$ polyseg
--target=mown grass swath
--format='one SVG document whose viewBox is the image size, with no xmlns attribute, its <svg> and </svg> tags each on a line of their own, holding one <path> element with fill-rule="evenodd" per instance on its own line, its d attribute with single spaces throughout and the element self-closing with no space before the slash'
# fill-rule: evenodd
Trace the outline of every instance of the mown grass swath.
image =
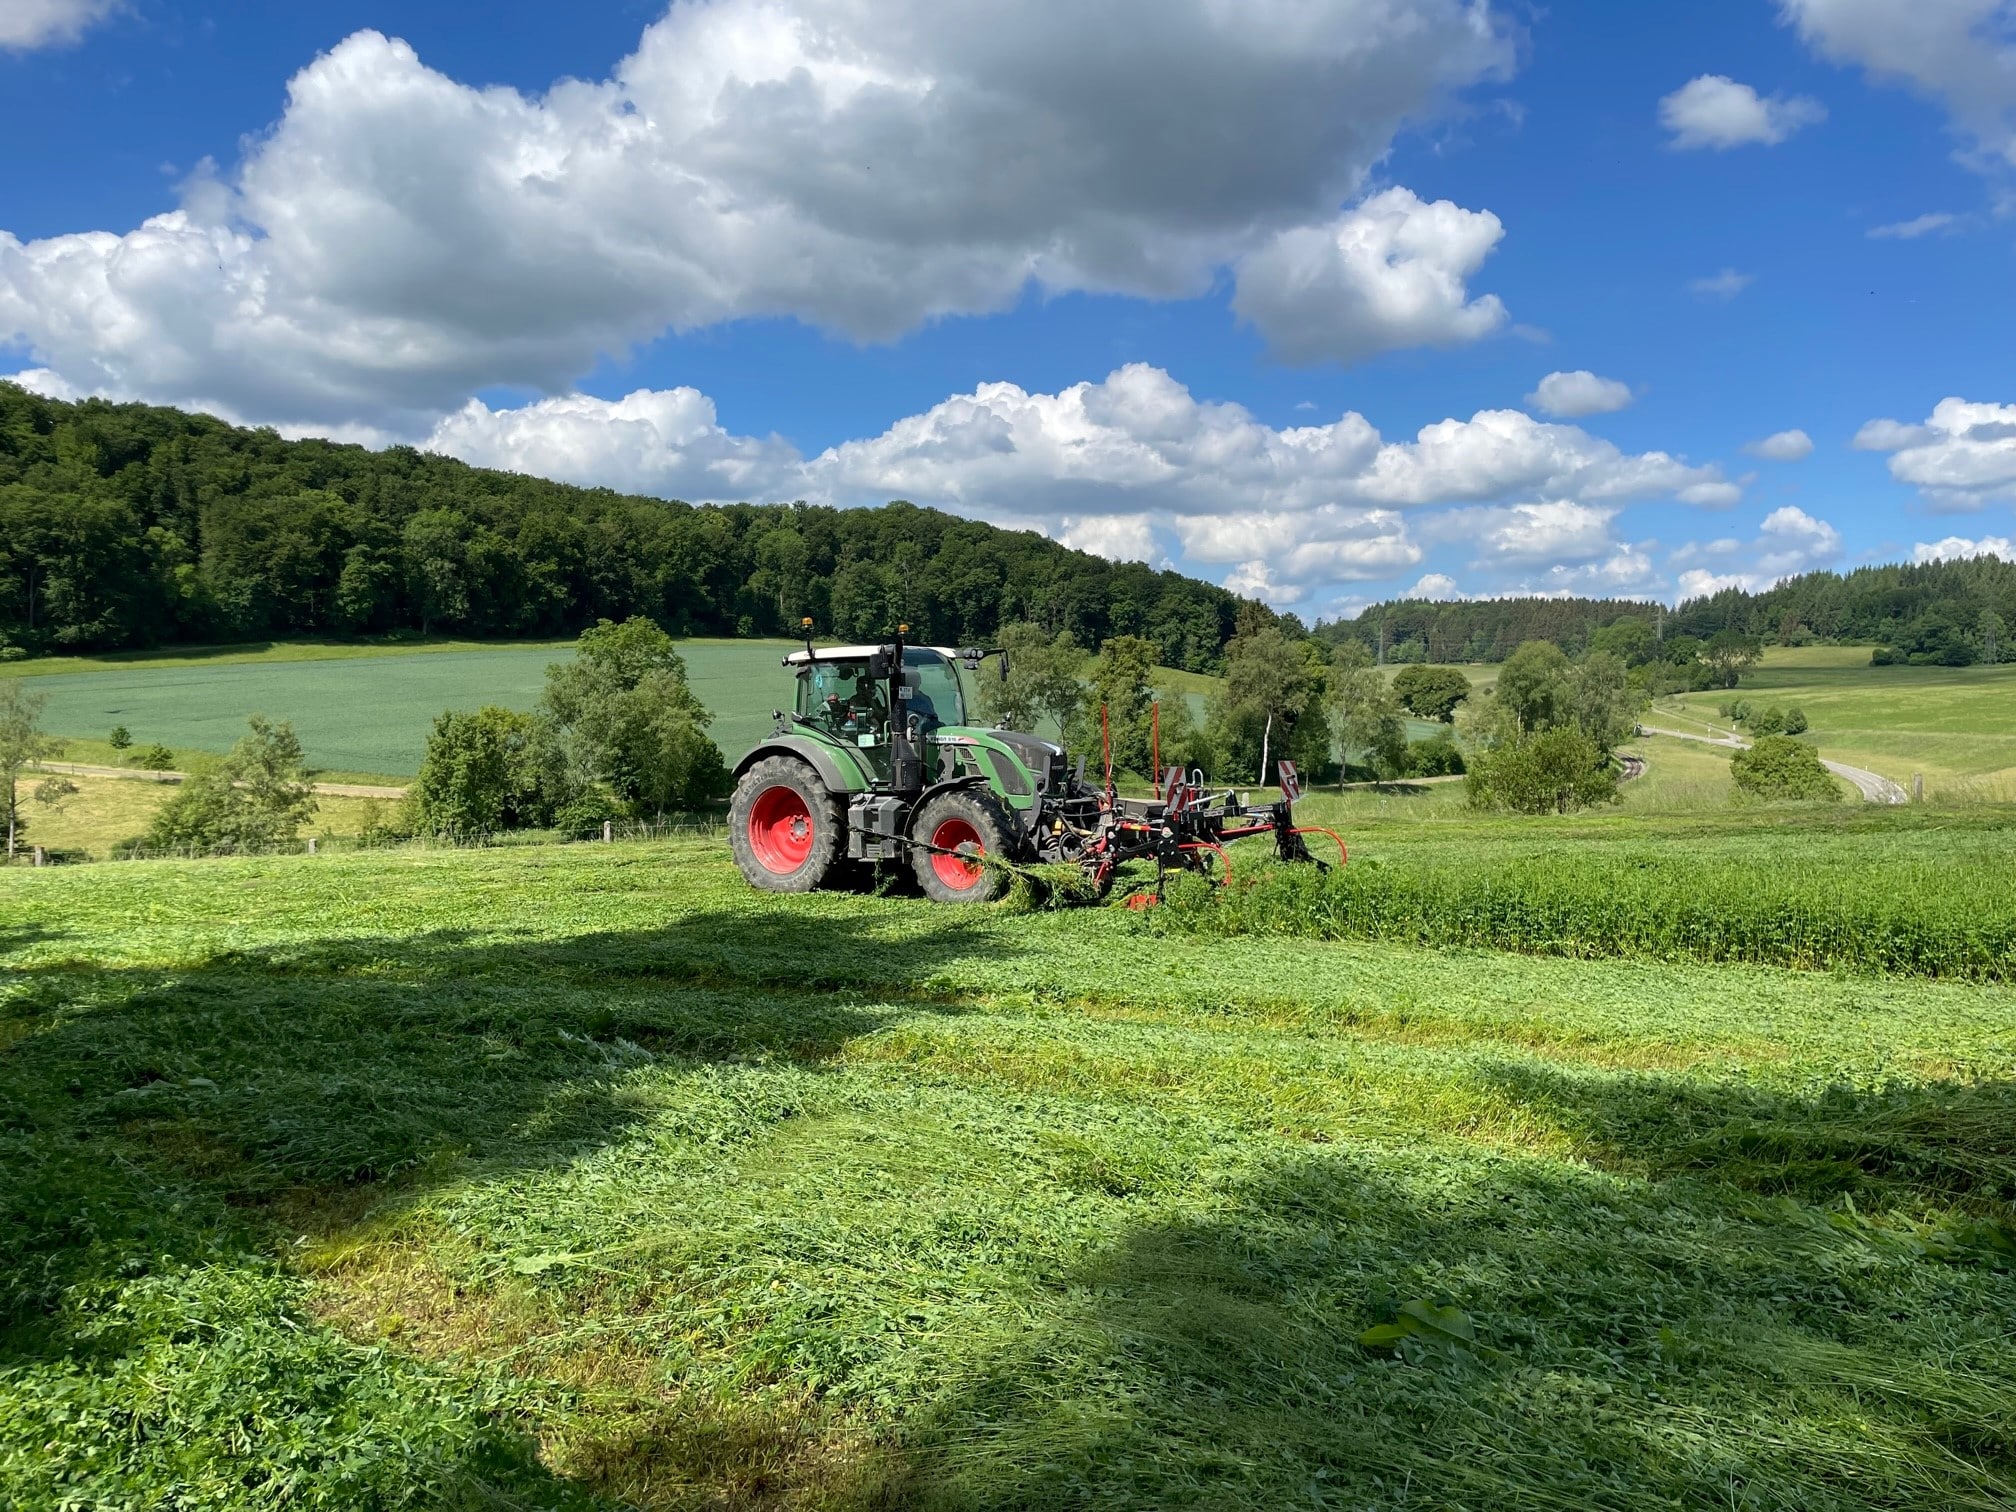
<svg viewBox="0 0 2016 1512">
<path fill-rule="evenodd" d="M 751 897 L 713 848 L 623 844 L 497 852 L 369 854 L 9 873 L 0 890 L 0 1505 L 101 1507 L 1551 1507 L 1944 1508 L 2005 1506 L 2016 1489 L 2013 1044 L 2004 986 L 1658 962 L 1552 960 L 1359 943 L 1161 935 L 1130 913 L 943 910 L 884 896 Z M 1377 1326 L 1424 1313 L 1462 1323 L 1385 1342 Z"/>
<path fill-rule="evenodd" d="M 1646 837 L 1613 831 L 1602 841 L 1481 838 L 1376 851 L 1327 876 L 1291 868 L 1247 866 L 1227 889 L 1180 885 L 1159 918 L 1168 930 L 1328 939 L 1371 939 L 1580 957 L 1629 956 L 1998 980 L 2016 979 L 2016 836 L 2003 814 L 1974 827 L 1940 831 L 1894 828 L 1765 830 L 1762 834 Z"/>
</svg>

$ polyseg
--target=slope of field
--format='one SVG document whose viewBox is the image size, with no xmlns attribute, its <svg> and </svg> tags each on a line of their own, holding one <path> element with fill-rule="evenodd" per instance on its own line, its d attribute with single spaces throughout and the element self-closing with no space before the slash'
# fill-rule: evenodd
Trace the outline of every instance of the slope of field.
<svg viewBox="0 0 2016 1512">
<path fill-rule="evenodd" d="M 1746 677 L 1737 693 L 1698 693 L 1670 702 L 1694 717 L 1727 727 L 1714 713 L 1718 704 L 1736 695 L 1767 706 L 1802 707 L 1811 722 L 1811 739 L 1828 758 L 1869 769 L 1906 785 L 1914 773 L 1924 773 L 1929 793 L 1974 791 L 2016 797 L 2016 663 L 1962 668 L 1924 667 L 1872 667 L 1866 647 L 1769 648 L 1761 666 Z"/>
<path fill-rule="evenodd" d="M 1758 969 L 1549 959 L 1315 942 L 1161 939 L 1124 910 L 1022 915 L 864 896 L 754 897 L 711 849 L 624 845 L 0 873 L 0 1505 L 1024 1508 L 1032 1506 L 1990 1508 L 2016 1497 L 2016 1239 L 2016 1043 L 2004 988 Z"/>
</svg>

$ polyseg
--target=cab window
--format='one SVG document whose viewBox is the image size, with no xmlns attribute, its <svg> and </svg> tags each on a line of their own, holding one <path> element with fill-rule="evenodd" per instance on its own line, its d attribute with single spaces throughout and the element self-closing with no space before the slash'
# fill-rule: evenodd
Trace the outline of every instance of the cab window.
<svg viewBox="0 0 2016 1512">
<path fill-rule="evenodd" d="M 913 648 L 905 651 L 905 680 L 909 693 L 909 707 L 925 732 L 944 726 L 957 726 L 966 724 L 964 701 L 956 668 L 937 653 Z"/>
<path fill-rule="evenodd" d="M 818 661 L 803 668 L 798 678 L 796 713 L 838 736 L 849 738 L 881 734 L 887 722 L 886 685 L 870 676 L 867 661 Z"/>
</svg>

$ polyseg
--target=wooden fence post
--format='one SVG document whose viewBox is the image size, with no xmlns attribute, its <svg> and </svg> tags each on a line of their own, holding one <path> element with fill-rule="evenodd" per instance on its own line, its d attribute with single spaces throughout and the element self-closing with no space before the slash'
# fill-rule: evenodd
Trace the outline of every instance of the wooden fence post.
<svg viewBox="0 0 2016 1512">
<path fill-rule="evenodd" d="M 605 820 L 603 827 L 603 839 L 605 843 L 613 843 L 613 821 Z"/>
<path fill-rule="evenodd" d="M 33 849 L 33 865 L 38 868 L 42 867 L 46 864 L 44 848 L 36 845 Z"/>
<path fill-rule="evenodd" d="M 317 854 L 317 839 L 314 837 L 310 837 L 307 842 L 307 854 L 313 856 Z"/>
<path fill-rule="evenodd" d="M 1913 774 L 1912 785 L 1912 795 L 1915 802 L 1923 802 L 1925 794 L 1923 772 Z"/>
</svg>

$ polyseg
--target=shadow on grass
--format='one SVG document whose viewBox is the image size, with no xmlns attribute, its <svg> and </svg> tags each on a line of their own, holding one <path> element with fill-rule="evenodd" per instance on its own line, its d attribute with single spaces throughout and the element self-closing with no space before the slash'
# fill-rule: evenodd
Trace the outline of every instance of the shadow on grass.
<svg viewBox="0 0 2016 1512">
<path fill-rule="evenodd" d="M 1929 1201 L 1999 1218 L 2011 1217 L 2016 1199 L 2016 1083 L 2005 1081 L 1939 1081 L 1866 1090 L 1836 1086 L 1805 1096 L 1734 1083 L 1671 1079 L 1656 1098 L 1634 1077 L 1598 1072 L 1573 1073 L 1528 1063 L 1498 1067 L 1491 1077 L 1497 1089 L 1532 1109 L 1571 1138 L 1582 1158 L 1611 1169 L 1658 1178 L 1691 1178 L 1744 1191 L 1822 1203 L 1839 1198 L 1906 1207 Z"/>
<path fill-rule="evenodd" d="M 1268 1159 L 1196 1219 L 1146 1225 L 1055 1286 L 1056 1302 L 1023 1337 L 965 1371 L 957 1389 L 907 1430 L 910 1475 L 899 1504 L 972 1508 L 1069 1507 L 1629 1508 L 2008 1507 L 2016 1496 L 2016 1370 L 2003 1332 L 2016 1287 L 1985 1255 L 1932 1258 L 1773 1209 L 1745 1208 L 1710 1188 L 1644 1187 L 1566 1165 L 1422 1153 L 1412 1160 L 1342 1152 Z M 1421 1328 L 1391 1348 L 1360 1343 L 1369 1326 L 1407 1319 L 1410 1302 L 1461 1310 L 1452 1334 Z"/>
<path fill-rule="evenodd" d="M 791 990 L 744 990 L 732 971 L 679 943 L 688 930 L 721 938 L 732 921 L 705 916 L 666 930 L 526 944 L 477 943 L 456 932 L 402 939 L 348 938 L 229 954 L 177 971 L 59 964 L 0 970 L 0 1144 L 0 1462 L 37 1466 L 20 1485 L 0 1477 L 0 1501 L 34 1505 L 68 1475 L 107 1495 L 130 1473 L 144 1486 L 232 1484 L 252 1502 L 299 1477 L 316 1504 L 560 1505 L 580 1494 L 541 1469 L 501 1387 L 478 1413 L 425 1366 L 357 1348 L 301 1321 L 300 1286 L 276 1260 L 300 1231 L 336 1232 L 368 1211 L 418 1203 L 442 1179 L 495 1179 L 562 1166 L 625 1138 L 640 1115 L 625 1085 L 644 1064 L 663 1077 L 728 1059 L 754 1067 L 816 1064 L 887 1020 L 890 1009 Z M 759 954 L 776 980 L 814 981 L 830 927 L 797 920 L 768 928 Z M 946 948 L 964 948 L 958 927 L 877 945 L 890 969 L 927 976 Z M 129 1423 L 133 1464 L 92 1448 L 73 1426 L 94 1412 Z M 341 1419 L 355 1430 L 302 1446 L 303 1424 Z M 8 1456 L 35 1434 L 75 1455 Z M 16 950 L 45 936 L 10 928 L 0 950 Z"/>
</svg>

